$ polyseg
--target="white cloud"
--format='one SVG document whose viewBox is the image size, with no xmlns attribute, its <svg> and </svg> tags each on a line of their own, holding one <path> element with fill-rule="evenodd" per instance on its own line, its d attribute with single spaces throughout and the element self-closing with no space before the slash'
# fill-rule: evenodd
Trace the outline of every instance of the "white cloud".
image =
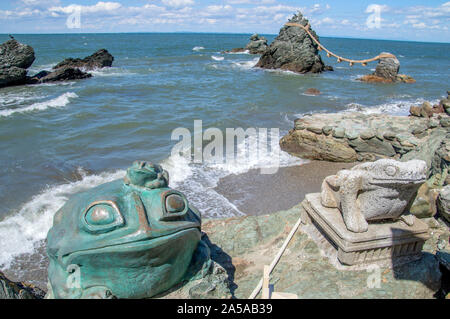
<svg viewBox="0 0 450 319">
<path fill-rule="evenodd" d="M 194 4 L 194 1 L 192 0 L 162 0 L 162 3 L 170 7 L 178 8 L 183 7 L 189 6 Z"/>
</svg>

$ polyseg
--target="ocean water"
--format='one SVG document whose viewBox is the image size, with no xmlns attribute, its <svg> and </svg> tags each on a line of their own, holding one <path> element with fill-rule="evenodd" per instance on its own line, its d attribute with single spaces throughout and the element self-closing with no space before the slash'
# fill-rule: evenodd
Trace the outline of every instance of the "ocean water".
<svg viewBox="0 0 450 319">
<path fill-rule="evenodd" d="M 0 248 L 0 269 L 24 268 L 17 262 L 42 253 L 42 245 L 55 213 L 72 194 L 124 176 L 124 171 L 136 158 L 161 163 L 171 174 L 171 186 L 181 190 L 208 217 L 222 217 L 242 214 L 234 204 L 213 190 L 219 179 L 230 174 L 240 174 L 251 168 L 272 166 L 273 159 L 271 153 L 262 158 L 251 157 L 244 163 L 233 165 L 194 164 L 170 157 L 171 148 L 178 142 L 171 140 L 171 132 L 178 127 L 185 127 L 193 131 L 194 120 L 202 119 L 204 128 L 279 128 L 282 135 L 291 129 L 295 118 L 313 112 L 343 112 L 356 110 L 371 113 L 407 114 L 410 106 L 427 100 L 436 101 L 449 90 L 450 44 L 326 38 L 320 38 L 323 44 L 339 55 L 359 59 L 369 58 L 384 51 L 395 53 L 401 62 L 401 72 L 415 77 L 417 84 L 368 84 L 355 81 L 358 77 L 372 72 L 376 65 L 350 67 L 323 56 L 325 63 L 334 67 L 336 71 L 315 75 L 300 75 L 288 72 L 266 71 L 254 68 L 259 57 L 247 54 L 222 54 L 224 50 L 246 46 L 249 34 L 82 34 L 60 35 L 16 35 L 17 39 L 34 47 L 37 58 L 30 70 L 31 74 L 50 68 L 67 57 L 84 57 L 104 47 L 116 58 L 112 68 L 95 70 L 91 79 L 61 83 L 14 87 L 0 89 Z M 281 166 L 302 164 L 302 160 L 281 152 Z M 319 96 L 304 95 L 307 88 L 317 88 L 323 93 Z M 7 40 L 7 36 L 0 35 L 0 42 Z M 268 34 L 269 42 L 275 37 Z M 39 262 L 35 267 L 44 267 Z"/>
</svg>

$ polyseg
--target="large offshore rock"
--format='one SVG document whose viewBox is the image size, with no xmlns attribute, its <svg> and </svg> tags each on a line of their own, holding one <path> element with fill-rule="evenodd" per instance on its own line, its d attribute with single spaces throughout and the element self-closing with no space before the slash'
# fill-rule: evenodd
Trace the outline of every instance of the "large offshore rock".
<svg viewBox="0 0 450 319">
<path fill-rule="evenodd" d="M 300 299 L 307 298 L 432 298 L 441 286 L 441 274 L 439 268 L 439 263 L 433 254 L 434 245 L 433 238 L 426 242 L 422 259 L 402 265 L 382 266 L 377 270 L 343 266 L 336 268 L 332 257 L 324 257 L 325 253 L 308 234 L 307 226 L 302 226 L 296 232 L 272 274 L 271 281 L 276 291 L 298 294 Z M 300 204 L 289 210 L 262 216 L 249 216 L 205 221 L 203 227 L 213 245 L 218 247 L 218 253 L 222 258 L 221 264 L 227 271 L 236 288 L 233 294 L 238 298 L 247 298 L 257 285 L 263 274 L 263 267 L 270 264 L 297 220 L 304 211 Z"/>
<path fill-rule="evenodd" d="M 31 66 L 35 59 L 34 51 L 31 46 L 20 43 L 14 39 L 12 39 L 0 45 L 0 87 L 24 84 L 26 81 L 27 68 Z"/>
<path fill-rule="evenodd" d="M 20 43 L 16 39 L 12 39 L 0 45 L 0 67 L 15 67 L 25 69 L 29 68 L 35 60 L 35 54 L 33 49 L 31 46 Z"/>
<path fill-rule="evenodd" d="M 25 69 L 16 67 L 0 67 L 0 87 L 4 87 L 7 86 L 24 84 L 26 82 L 26 78 L 27 72 Z"/>
<path fill-rule="evenodd" d="M 11 281 L 7 278 L 6 278 L 2 272 L 0 272 L 0 299 L 42 299 L 45 294 L 42 290 L 33 286 L 24 284 L 19 282 L 15 282 Z"/>
<path fill-rule="evenodd" d="M 261 57 L 256 66 L 267 69 L 278 69 L 287 70 L 299 73 L 318 73 L 325 70 L 325 66 L 319 54 L 318 47 L 304 29 L 294 26 L 283 26 L 274 41 L 270 44 L 269 48 Z M 289 21 L 291 23 L 298 23 L 305 26 L 309 23 L 300 12 L 292 17 Z M 317 35 L 312 29 L 311 32 L 316 39 L 318 39 Z"/>
<path fill-rule="evenodd" d="M 111 67 L 114 60 L 114 57 L 105 49 L 101 49 L 96 52 L 90 56 L 83 58 L 85 59 L 74 58 L 70 58 L 66 59 L 55 66 L 54 69 L 65 68 L 69 67 L 72 68 L 81 68 L 87 70 L 91 70 L 99 68 L 107 67 Z"/>
</svg>

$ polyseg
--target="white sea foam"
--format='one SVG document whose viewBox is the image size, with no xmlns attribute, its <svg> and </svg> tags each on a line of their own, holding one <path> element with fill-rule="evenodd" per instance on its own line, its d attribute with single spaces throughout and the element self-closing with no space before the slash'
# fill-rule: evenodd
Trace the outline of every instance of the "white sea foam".
<svg viewBox="0 0 450 319">
<path fill-rule="evenodd" d="M 103 68 L 98 68 L 91 70 L 89 70 L 81 69 L 85 72 L 91 73 L 93 76 L 104 77 L 113 77 L 124 76 L 135 75 L 135 73 L 130 72 L 124 69 L 117 67 L 107 67 Z"/>
<path fill-rule="evenodd" d="M 259 59 L 260 58 L 254 58 L 254 59 L 246 61 L 242 61 L 234 62 L 232 63 L 233 67 L 236 67 L 241 69 L 248 70 L 254 67 L 258 63 Z"/>
<path fill-rule="evenodd" d="M 196 51 L 200 51 L 206 49 L 204 47 L 200 46 L 196 46 L 191 50 Z"/>
<path fill-rule="evenodd" d="M 26 91 L 12 91 L 10 92 L 2 93 L 1 97 L 0 98 L 0 106 L 6 107 L 18 105 L 31 101 L 34 101 L 46 98 L 47 96 L 43 95 L 39 95 L 34 92 Z"/>
<path fill-rule="evenodd" d="M 18 113 L 23 113 L 35 111 L 41 111 L 45 110 L 49 108 L 56 108 L 63 107 L 70 103 L 71 99 L 78 98 L 78 95 L 72 92 L 67 92 L 53 99 L 47 101 L 35 103 L 28 106 L 12 109 L 8 109 L 0 110 L 0 117 L 7 117 L 13 114 Z"/>
<path fill-rule="evenodd" d="M 383 114 L 402 115 L 408 115 L 410 107 L 414 105 L 419 105 L 426 101 L 422 98 L 412 100 L 394 100 L 394 101 L 374 106 L 367 106 L 357 103 L 352 103 L 348 104 L 345 112 L 361 112 L 365 114 L 378 114 L 385 113 Z M 439 100 L 430 101 L 431 104 L 435 104 L 439 102 Z"/>
<path fill-rule="evenodd" d="M 224 57 L 218 56 L 213 56 L 215 55 L 211 56 L 212 59 L 216 61 L 223 61 L 224 59 Z"/>
<path fill-rule="evenodd" d="M 162 163 L 162 166 L 169 171 L 171 187 L 176 188 L 185 193 L 188 197 L 191 203 L 199 209 L 206 217 L 213 218 L 237 216 L 244 215 L 235 205 L 222 195 L 218 193 L 215 189 L 220 179 L 233 174 L 242 174 L 247 172 L 252 169 L 256 169 L 271 168 L 275 166 L 283 167 L 302 164 L 306 161 L 291 156 L 287 153 L 280 150 L 278 140 L 274 145 L 274 149 L 270 150 L 264 154 L 257 154 L 257 152 L 251 152 L 241 161 L 225 161 L 224 163 L 204 162 L 200 164 L 193 163 L 182 157 L 172 155 Z M 242 143 L 237 146 L 239 152 L 243 152 L 251 140 L 247 137 Z M 276 162 L 275 156 L 280 156 Z"/>
<path fill-rule="evenodd" d="M 244 50 L 246 51 L 232 52 L 229 51 L 225 53 L 227 54 L 248 54 L 248 55 L 250 54 L 249 50 Z"/>
<path fill-rule="evenodd" d="M 98 175 L 93 175 L 87 176 L 80 168 L 79 172 L 82 177 L 79 181 L 50 187 L 34 197 L 22 206 L 19 211 L 0 222 L 0 241 L 2 245 L 0 252 L 0 266 L 7 268 L 14 258 L 22 254 L 26 254 L 33 253 L 38 242 L 46 238 L 47 233 L 52 225 L 53 217 L 57 210 L 64 205 L 70 195 L 74 194 L 98 185 L 124 177 L 125 171 L 118 171 L 110 173 L 102 173 Z"/>
</svg>

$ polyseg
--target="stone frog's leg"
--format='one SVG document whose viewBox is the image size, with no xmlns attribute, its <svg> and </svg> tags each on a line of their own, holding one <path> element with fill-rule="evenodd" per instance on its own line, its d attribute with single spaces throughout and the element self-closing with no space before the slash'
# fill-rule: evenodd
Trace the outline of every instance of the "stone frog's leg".
<svg viewBox="0 0 450 319">
<path fill-rule="evenodd" d="M 337 198 L 336 197 L 337 193 L 339 190 L 339 178 L 337 175 L 333 175 L 325 178 L 322 183 L 321 190 L 321 202 L 323 206 L 333 208 L 337 208 L 339 207 L 339 203 Z"/>
<path fill-rule="evenodd" d="M 415 221 L 415 216 L 411 214 L 406 214 L 408 215 L 401 215 L 399 219 L 403 221 L 403 222 L 409 226 L 413 226 Z"/>
<path fill-rule="evenodd" d="M 106 287 L 100 286 L 93 286 L 95 287 L 91 287 L 84 290 L 80 298 L 81 299 L 115 299 L 115 297 L 112 293 L 111 290 Z"/>
<path fill-rule="evenodd" d="M 347 173 L 340 175 L 340 187 L 339 191 L 340 195 L 340 203 L 344 221 L 348 230 L 358 233 L 364 232 L 368 230 L 368 224 L 362 212 L 361 211 L 358 199 L 358 192 L 362 189 L 363 183 L 364 173 L 355 171 L 347 171 Z"/>
</svg>

